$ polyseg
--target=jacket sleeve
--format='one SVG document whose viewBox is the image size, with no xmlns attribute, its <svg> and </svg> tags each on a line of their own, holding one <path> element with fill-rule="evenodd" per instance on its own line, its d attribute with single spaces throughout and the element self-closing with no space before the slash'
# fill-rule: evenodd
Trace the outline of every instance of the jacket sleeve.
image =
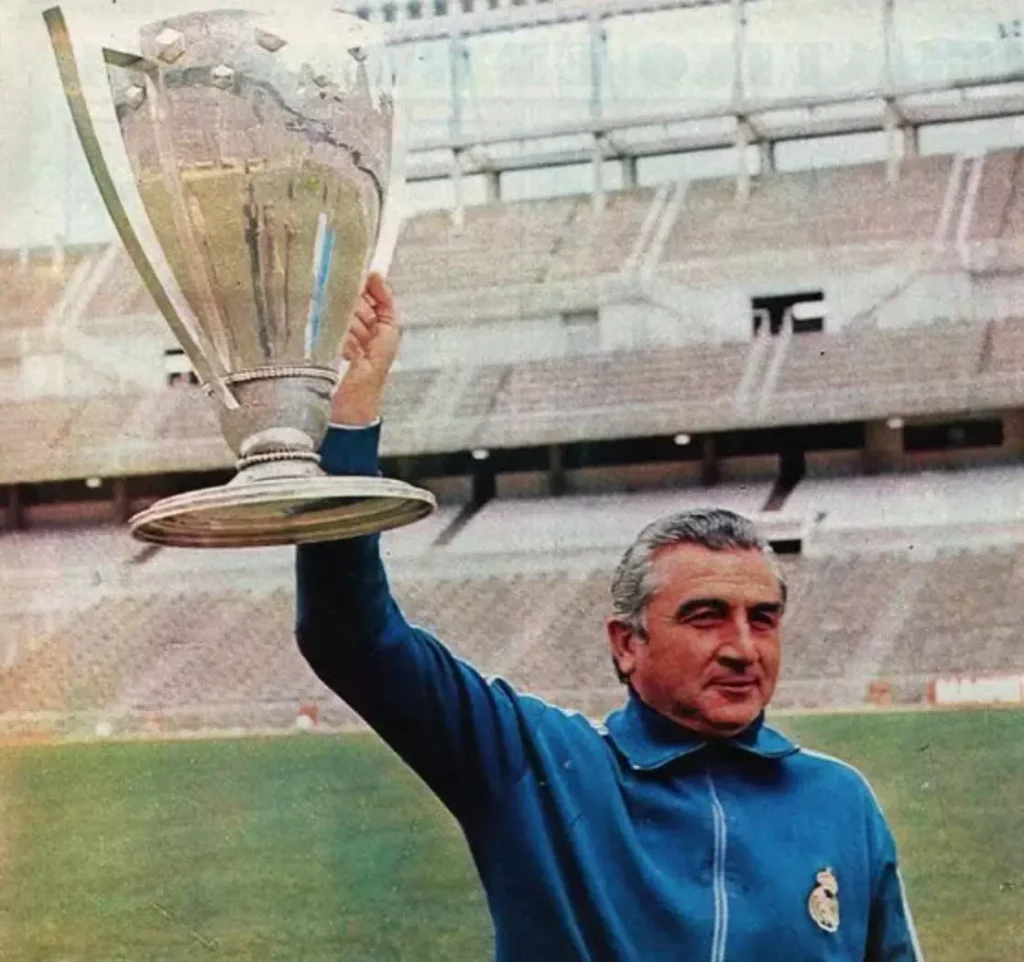
<svg viewBox="0 0 1024 962">
<path fill-rule="evenodd" d="M 475 814 L 519 777 L 525 769 L 519 698 L 505 682 L 487 682 L 476 670 L 453 655 L 432 634 L 407 622 L 392 596 L 380 555 L 378 535 L 298 546 L 296 561 L 297 591 L 297 640 L 299 649 L 321 680 L 345 701 L 397 752 L 461 821 Z M 329 474 L 376 474 L 379 426 L 363 429 L 331 428 L 321 450 L 321 462 Z"/>
<path fill-rule="evenodd" d="M 924 962 L 920 948 L 899 867 L 895 841 L 881 808 L 875 800 L 871 829 L 878 868 L 870 912 L 866 962 Z"/>
</svg>

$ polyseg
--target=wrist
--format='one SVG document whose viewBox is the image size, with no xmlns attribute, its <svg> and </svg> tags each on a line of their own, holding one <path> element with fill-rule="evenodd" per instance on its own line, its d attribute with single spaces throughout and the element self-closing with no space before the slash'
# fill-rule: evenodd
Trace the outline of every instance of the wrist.
<svg viewBox="0 0 1024 962">
<path fill-rule="evenodd" d="M 377 390 L 356 389 L 342 382 L 332 400 L 330 420 L 331 424 L 354 427 L 367 427 L 380 420 L 381 404 L 381 392 Z"/>
</svg>

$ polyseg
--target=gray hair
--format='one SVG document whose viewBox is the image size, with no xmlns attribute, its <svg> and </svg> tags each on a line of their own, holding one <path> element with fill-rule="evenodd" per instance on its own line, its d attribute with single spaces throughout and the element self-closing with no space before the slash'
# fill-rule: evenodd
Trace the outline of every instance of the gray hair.
<svg viewBox="0 0 1024 962">
<path fill-rule="evenodd" d="M 676 513 L 654 521 L 645 527 L 624 554 L 615 571 L 611 587 L 614 616 L 627 624 L 641 637 L 646 637 L 646 608 L 658 587 L 654 577 L 654 557 L 661 548 L 685 544 L 698 545 L 714 551 L 751 549 L 760 551 L 765 557 L 780 584 L 784 602 L 786 597 L 786 585 L 774 551 L 750 520 L 725 509 L 698 509 Z"/>
</svg>

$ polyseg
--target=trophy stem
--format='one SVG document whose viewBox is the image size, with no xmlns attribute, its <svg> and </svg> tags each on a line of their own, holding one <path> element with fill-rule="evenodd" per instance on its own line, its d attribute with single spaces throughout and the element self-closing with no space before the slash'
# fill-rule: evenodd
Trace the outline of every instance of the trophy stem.
<svg viewBox="0 0 1024 962">
<path fill-rule="evenodd" d="M 310 366 L 282 366 L 245 370 L 228 375 L 227 382 L 240 401 L 239 410 L 231 412 L 221 409 L 219 414 L 225 438 L 237 456 L 236 469 L 241 472 L 260 465 L 271 465 L 265 473 L 274 478 L 321 476 L 317 449 L 328 428 L 331 399 L 337 380 L 337 372 L 331 368 Z"/>
<path fill-rule="evenodd" d="M 239 459 L 236 463 L 237 474 L 229 484 L 234 485 L 244 485 L 268 480 L 321 478 L 327 475 L 320 466 L 319 456 L 313 453 L 283 451 L 256 455 Z"/>
</svg>

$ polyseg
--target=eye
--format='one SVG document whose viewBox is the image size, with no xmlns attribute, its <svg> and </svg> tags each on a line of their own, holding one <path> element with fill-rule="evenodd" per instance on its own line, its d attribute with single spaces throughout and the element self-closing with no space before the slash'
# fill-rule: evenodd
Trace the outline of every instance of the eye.
<svg viewBox="0 0 1024 962">
<path fill-rule="evenodd" d="M 699 628 L 708 628 L 716 626 L 721 622 L 722 617 L 719 613 L 709 610 L 695 613 L 688 618 L 683 619 L 683 623 Z"/>
<path fill-rule="evenodd" d="M 779 619 L 778 614 L 773 612 L 753 612 L 750 617 L 750 623 L 752 627 L 758 630 L 768 631 L 773 629 L 777 626 Z"/>
</svg>

